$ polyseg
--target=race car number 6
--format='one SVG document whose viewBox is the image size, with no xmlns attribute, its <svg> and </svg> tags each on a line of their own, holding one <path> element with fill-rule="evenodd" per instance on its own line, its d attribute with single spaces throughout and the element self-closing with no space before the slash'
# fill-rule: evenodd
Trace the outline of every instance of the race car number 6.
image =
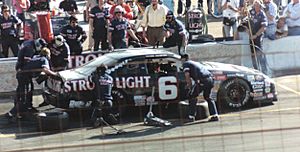
<svg viewBox="0 0 300 152">
<path fill-rule="evenodd" d="M 172 76 L 167 76 L 169 77 L 160 77 L 158 80 L 158 86 L 159 98 L 162 100 L 169 100 L 176 99 L 178 94 L 177 87 L 177 81 L 176 77 Z"/>
</svg>

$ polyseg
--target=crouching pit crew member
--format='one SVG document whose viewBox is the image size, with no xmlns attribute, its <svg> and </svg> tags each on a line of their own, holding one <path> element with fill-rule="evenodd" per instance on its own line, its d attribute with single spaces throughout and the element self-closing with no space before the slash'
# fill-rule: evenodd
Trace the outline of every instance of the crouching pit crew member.
<svg viewBox="0 0 300 152">
<path fill-rule="evenodd" d="M 68 63 L 69 63 L 70 53 L 70 49 L 68 44 L 67 44 L 65 39 L 61 35 L 57 35 L 48 45 L 51 52 L 51 60 L 50 58 L 52 68 L 56 71 L 64 70 L 67 69 Z"/>
<path fill-rule="evenodd" d="M 101 125 L 102 121 L 107 121 L 111 123 L 115 123 L 118 121 L 117 120 L 113 114 L 112 111 L 113 102 L 112 101 L 113 97 L 112 96 L 113 78 L 106 72 L 107 68 L 107 66 L 102 64 L 97 69 L 95 73 L 93 73 L 93 81 L 95 84 L 95 95 L 97 99 L 93 104 L 93 112 L 91 118 L 94 127 L 99 127 L 97 126 Z M 104 120 L 105 117 L 106 120 Z"/>
<path fill-rule="evenodd" d="M 45 47 L 41 49 L 40 55 L 35 56 L 22 67 L 22 70 L 17 71 L 17 77 L 16 75 L 18 82 L 17 93 L 20 97 L 15 100 L 15 104 L 14 106 L 5 116 L 9 119 L 16 117 L 17 118 L 21 118 L 24 113 L 26 112 L 33 113 L 38 111 L 36 109 L 32 107 L 32 94 L 26 94 L 28 89 L 28 85 L 32 80 L 32 78 L 39 76 L 42 72 L 48 75 L 58 76 L 56 75 L 58 74 L 50 70 L 49 60 L 50 58 L 50 50 Z"/>
<path fill-rule="evenodd" d="M 82 43 L 87 39 L 87 37 L 86 33 L 81 26 L 78 25 L 78 20 L 75 16 L 71 16 L 69 19 L 69 25 L 64 26 L 61 30 L 60 35 L 62 35 L 65 39 L 70 48 L 71 54 L 72 55 L 79 55 L 82 53 L 83 49 Z"/>
<path fill-rule="evenodd" d="M 199 94 L 203 91 L 203 95 L 204 99 L 208 102 L 209 111 L 211 116 L 208 121 L 219 121 L 219 118 L 216 106 L 215 101 L 210 97 L 211 91 L 214 85 L 214 81 L 212 75 L 201 63 L 190 60 L 188 54 L 184 54 L 183 56 L 182 54 L 183 65 L 183 69 L 185 73 L 185 79 L 187 84 L 186 88 L 189 90 L 187 95 L 189 100 L 189 108 L 190 112 L 188 118 L 191 122 L 195 120 L 196 112 L 196 108 L 197 98 Z"/>
<path fill-rule="evenodd" d="M 181 53 L 181 47 L 183 48 L 183 52 L 186 53 L 186 48 L 188 44 L 189 34 L 186 30 L 185 27 L 182 22 L 175 18 L 175 17 L 172 11 L 168 11 L 167 15 L 166 16 L 166 21 L 163 27 L 166 38 L 166 40 L 164 44 L 163 45 L 164 48 L 175 47 L 173 46 L 178 46 L 178 50 L 179 56 Z"/>
</svg>

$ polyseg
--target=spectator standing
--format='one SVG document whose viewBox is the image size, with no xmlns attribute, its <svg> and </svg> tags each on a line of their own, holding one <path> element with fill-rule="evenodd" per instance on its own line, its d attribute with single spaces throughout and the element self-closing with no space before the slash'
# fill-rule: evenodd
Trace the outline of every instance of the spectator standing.
<svg viewBox="0 0 300 152">
<path fill-rule="evenodd" d="M 82 53 L 83 49 L 82 43 L 86 40 L 87 36 L 86 33 L 81 26 L 78 25 L 78 20 L 75 16 L 71 16 L 69 19 L 69 25 L 64 26 L 61 30 L 60 36 L 61 35 L 62 35 L 66 41 L 69 46 L 70 46 L 71 55 L 79 55 Z"/>
<path fill-rule="evenodd" d="M 185 27 L 182 22 L 175 18 L 175 17 L 172 11 L 168 11 L 167 15 L 166 16 L 166 22 L 164 26 L 164 31 L 166 36 L 166 40 L 162 47 L 166 48 L 176 46 L 178 46 L 178 53 L 180 56 L 181 52 L 181 47 L 183 47 L 183 52 L 186 53 L 186 49 L 188 42 L 189 37 L 189 33 L 186 31 Z"/>
<path fill-rule="evenodd" d="M 139 10 L 138 6 L 137 6 L 135 1 L 133 0 L 126 0 L 126 4 L 129 5 L 133 13 L 133 19 L 137 19 L 137 18 L 139 14 Z"/>
<path fill-rule="evenodd" d="M 277 22 L 277 27 L 275 35 L 275 38 L 278 39 L 288 36 L 288 26 L 287 26 L 285 17 L 280 17 Z"/>
<path fill-rule="evenodd" d="M 71 15 L 76 14 L 74 13 L 79 13 L 78 8 L 76 2 L 77 1 L 71 0 L 64 0 L 62 1 L 61 1 L 59 5 L 59 9 L 61 9 L 65 12 L 67 12 Z"/>
<path fill-rule="evenodd" d="M 163 26 L 165 24 L 167 11 L 162 5 L 158 4 L 158 0 L 152 0 L 150 5 L 146 7 L 141 24 L 141 25 L 143 29 L 143 38 L 148 38 L 148 41 L 151 46 L 155 47 L 158 42 L 161 46 L 162 45 L 164 41 Z M 146 27 L 147 29 L 147 35 L 146 32 Z"/>
<path fill-rule="evenodd" d="M 93 31 L 92 35 L 94 42 L 94 51 L 98 51 L 100 42 L 101 42 L 101 50 L 105 50 L 108 49 L 107 34 L 107 28 L 109 24 L 109 20 L 110 16 L 108 9 L 104 8 L 104 0 L 99 0 L 98 6 L 93 7 L 91 10 L 90 14 L 89 14 L 92 25 L 92 31 Z"/>
<path fill-rule="evenodd" d="M 286 20 L 288 27 L 288 34 L 289 36 L 300 35 L 300 5 L 299 0 L 292 0 L 287 6 L 283 13 L 285 17 L 286 15 Z"/>
<path fill-rule="evenodd" d="M 183 10 L 188 11 L 191 5 L 191 0 L 178 0 L 178 3 L 177 14 L 180 16 L 184 13 Z M 186 8 L 183 8 L 184 7 Z"/>
<path fill-rule="evenodd" d="M 133 18 L 133 13 L 130 6 L 125 3 L 124 0 L 117 0 L 117 3 L 112 6 L 110 10 L 111 17 L 114 18 L 115 16 L 113 15 L 115 15 L 114 11 L 115 13 L 115 9 L 117 6 L 121 6 L 124 10 L 123 17 L 124 17 L 129 20 L 132 20 Z"/>
<path fill-rule="evenodd" d="M 22 100 L 16 99 L 14 107 L 7 113 L 4 115 L 9 119 L 11 119 L 15 117 L 20 118 L 21 118 L 22 113 L 27 112 L 37 112 L 37 110 L 36 109 L 32 107 L 32 94 L 31 92 L 31 95 L 26 94 L 30 92 L 26 92 L 28 83 L 32 83 L 32 78 L 35 77 L 39 76 L 41 72 L 43 72 L 49 75 L 57 76 L 56 75 L 58 74 L 50 70 L 50 66 L 49 62 L 50 56 L 50 51 L 48 48 L 44 47 L 41 51 L 39 56 L 37 56 L 29 60 L 29 62 L 22 67 L 22 70 L 17 72 L 17 76 L 16 76 L 18 81 L 17 94 L 22 94 L 23 98 Z M 33 91 L 33 86 L 32 86 L 31 90 L 32 91 Z"/>
<path fill-rule="evenodd" d="M 51 57 L 50 62 L 51 60 L 51 65 L 55 71 L 66 70 L 69 62 L 70 56 L 70 49 L 68 44 L 67 44 L 65 39 L 61 35 L 57 35 L 49 44 L 48 46 L 51 52 Z"/>
<path fill-rule="evenodd" d="M 16 14 L 16 15 L 24 24 L 25 20 L 25 16 L 24 12 L 30 7 L 30 0 L 13 0 L 13 5 L 15 8 L 17 13 Z"/>
<path fill-rule="evenodd" d="M 126 38 L 127 32 L 134 40 L 139 41 L 139 40 L 131 29 L 129 24 L 128 20 L 124 18 L 122 14 L 123 14 L 124 10 L 121 6 L 117 6 L 114 10 L 115 11 L 114 16 L 115 14 L 115 18 L 111 21 L 110 27 L 109 25 L 108 36 L 109 47 L 111 50 L 113 46 L 114 49 L 127 48 L 128 46 L 128 42 Z"/>
<path fill-rule="evenodd" d="M 21 27 L 22 21 L 15 16 L 10 14 L 10 10 L 8 6 L 6 5 L 2 5 L 1 10 L 1 11 L 3 15 L 1 16 L 0 17 L 0 26 L 2 42 L 2 47 L 3 55 L 4 57 L 8 57 L 9 49 L 9 47 L 12 51 L 15 57 L 18 55 L 19 47 L 19 32 Z"/>
<path fill-rule="evenodd" d="M 251 47 L 252 59 L 253 66 L 255 69 L 261 69 L 261 71 L 265 74 L 267 74 L 266 59 L 264 54 L 262 50 L 262 46 L 264 34 L 265 31 L 267 26 L 267 18 L 262 8 L 264 8 L 264 6 L 260 0 L 255 0 L 253 5 L 253 9 L 251 9 L 249 15 L 250 13 L 251 31 L 251 38 L 250 36 L 252 46 L 249 47 Z M 260 64 L 260 68 L 259 67 Z"/>
<path fill-rule="evenodd" d="M 222 0 L 223 19 L 223 23 L 224 37 L 230 37 L 236 32 L 238 24 L 239 9 L 240 3 L 239 5 L 239 0 Z"/>
<path fill-rule="evenodd" d="M 207 8 L 208 14 L 211 14 L 212 10 L 212 0 L 207 0 Z M 198 0 L 198 8 L 203 8 L 204 7 L 203 2 L 203 0 Z M 218 4 L 218 0 L 214 0 L 217 2 Z M 217 3 L 216 5 L 218 5 Z"/>
<path fill-rule="evenodd" d="M 85 8 L 86 6 L 85 14 L 86 12 L 85 17 L 86 17 L 85 20 L 89 22 L 89 26 L 88 39 L 88 50 L 91 50 L 92 49 L 94 45 L 94 41 L 92 37 L 93 33 L 93 23 L 92 23 L 90 19 L 89 21 L 90 15 L 89 17 L 90 12 L 93 7 L 97 6 L 97 0 L 86 0 L 86 3 Z"/>
<path fill-rule="evenodd" d="M 264 10 L 267 17 L 268 24 L 266 28 L 265 34 L 265 38 L 266 37 L 270 39 L 274 39 L 274 37 L 276 30 L 276 18 L 278 14 L 277 5 L 272 1 L 274 0 L 264 0 L 264 4 L 265 8 Z"/>
<path fill-rule="evenodd" d="M 204 65 L 203 65 L 199 62 L 197 62 L 190 60 L 188 55 L 184 54 L 183 56 L 182 54 L 183 66 L 183 70 L 185 74 L 186 86 L 188 90 L 187 95 L 189 102 L 189 108 L 190 112 L 188 118 L 191 122 L 195 120 L 196 112 L 196 108 L 197 98 L 202 91 L 203 91 L 203 95 L 204 99 L 208 102 L 209 111 L 211 116 L 209 120 L 210 121 L 219 121 L 218 111 L 217 110 L 215 102 L 210 96 L 211 92 L 211 90 L 214 86 L 214 80 L 212 74 L 206 69 Z"/>
</svg>

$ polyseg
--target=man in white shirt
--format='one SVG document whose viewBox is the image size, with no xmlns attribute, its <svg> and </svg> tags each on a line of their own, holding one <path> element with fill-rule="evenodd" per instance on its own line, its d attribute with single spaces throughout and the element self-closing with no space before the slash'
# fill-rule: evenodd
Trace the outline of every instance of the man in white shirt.
<svg viewBox="0 0 300 152">
<path fill-rule="evenodd" d="M 288 35 L 291 36 L 296 35 L 300 35 L 300 5 L 299 0 L 292 0 L 287 6 L 283 13 L 286 17 L 286 21 L 288 26 Z"/>
<path fill-rule="evenodd" d="M 152 0 L 151 5 L 148 5 L 145 10 L 141 24 L 141 25 L 143 29 L 143 38 L 148 38 L 148 41 L 151 46 L 155 47 L 155 45 L 159 42 L 160 45 L 162 45 L 164 41 L 164 37 L 163 26 L 165 24 L 167 11 L 163 6 L 158 3 L 158 0 Z M 147 28 L 147 34 L 146 31 L 146 26 Z"/>
<path fill-rule="evenodd" d="M 232 36 L 234 32 L 235 33 L 236 32 L 238 23 L 239 9 L 239 0 L 222 0 L 223 19 L 224 38 L 228 37 Z"/>
<path fill-rule="evenodd" d="M 265 13 L 267 17 L 268 23 L 268 25 L 265 32 L 265 37 L 272 39 L 275 39 L 272 37 L 274 37 L 276 30 L 276 20 L 275 20 L 278 14 L 277 11 L 277 5 L 271 0 L 264 0 L 265 10 L 264 8 L 265 12 Z"/>
</svg>

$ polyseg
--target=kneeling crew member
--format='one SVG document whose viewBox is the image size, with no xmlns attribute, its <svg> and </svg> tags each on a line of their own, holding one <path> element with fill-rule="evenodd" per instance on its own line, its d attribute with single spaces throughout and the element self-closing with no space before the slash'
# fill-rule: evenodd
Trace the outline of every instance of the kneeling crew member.
<svg viewBox="0 0 300 152">
<path fill-rule="evenodd" d="M 203 95 L 204 99 L 208 102 L 209 110 L 211 116 L 209 120 L 210 121 L 217 121 L 220 119 L 219 118 L 215 102 L 211 99 L 210 94 L 211 94 L 211 90 L 214 86 L 214 81 L 212 75 L 201 63 L 190 60 L 189 59 L 189 56 L 186 54 L 182 55 L 183 62 L 183 69 L 185 73 L 185 77 L 187 85 L 186 88 L 190 89 L 189 90 L 188 92 L 189 106 L 190 111 L 188 120 L 195 121 L 197 97 L 203 90 Z M 194 85 L 193 83 L 192 81 L 194 81 Z"/>
<path fill-rule="evenodd" d="M 94 106 L 94 110 L 92 115 L 92 119 L 101 117 L 111 119 L 108 121 L 116 121 L 116 119 L 112 114 L 112 108 L 113 104 L 112 99 L 113 99 L 112 95 L 113 79 L 106 71 L 107 70 L 107 66 L 102 64 L 98 67 L 96 72 L 94 76 L 93 75 L 93 80 L 95 83 L 95 92 L 97 97 L 97 101 Z M 96 125 L 95 123 L 99 123 L 98 122 L 94 122 L 95 127 L 99 125 L 100 124 Z M 96 121 L 100 121 L 98 120 L 96 119 Z"/>
<path fill-rule="evenodd" d="M 173 46 L 178 46 L 178 50 L 179 56 L 181 53 L 181 47 L 183 48 L 183 52 L 186 53 L 186 48 L 188 44 L 189 34 L 186 30 L 185 27 L 182 22 L 175 18 L 175 17 L 172 11 L 168 11 L 167 15 L 166 16 L 166 21 L 163 27 L 165 33 L 166 39 L 165 43 L 163 45 L 164 48 L 175 47 Z"/>
<path fill-rule="evenodd" d="M 50 58 L 50 50 L 45 47 L 41 50 L 40 55 L 39 55 L 32 58 L 27 64 L 23 66 L 22 70 L 17 72 L 18 85 L 18 89 L 20 89 L 16 91 L 23 91 L 22 95 L 25 95 L 25 86 L 26 82 L 31 81 L 32 78 L 38 76 L 43 72 L 48 75 L 58 76 L 56 75 L 58 74 L 50 70 L 49 60 Z M 7 118 L 12 118 L 16 116 L 21 116 L 20 113 L 25 112 L 36 112 L 36 111 L 32 106 L 32 100 L 15 100 L 15 105 L 6 115 Z M 26 98 L 33 98 L 31 97 L 33 96 L 29 97 L 26 96 Z"/>
</svg>

